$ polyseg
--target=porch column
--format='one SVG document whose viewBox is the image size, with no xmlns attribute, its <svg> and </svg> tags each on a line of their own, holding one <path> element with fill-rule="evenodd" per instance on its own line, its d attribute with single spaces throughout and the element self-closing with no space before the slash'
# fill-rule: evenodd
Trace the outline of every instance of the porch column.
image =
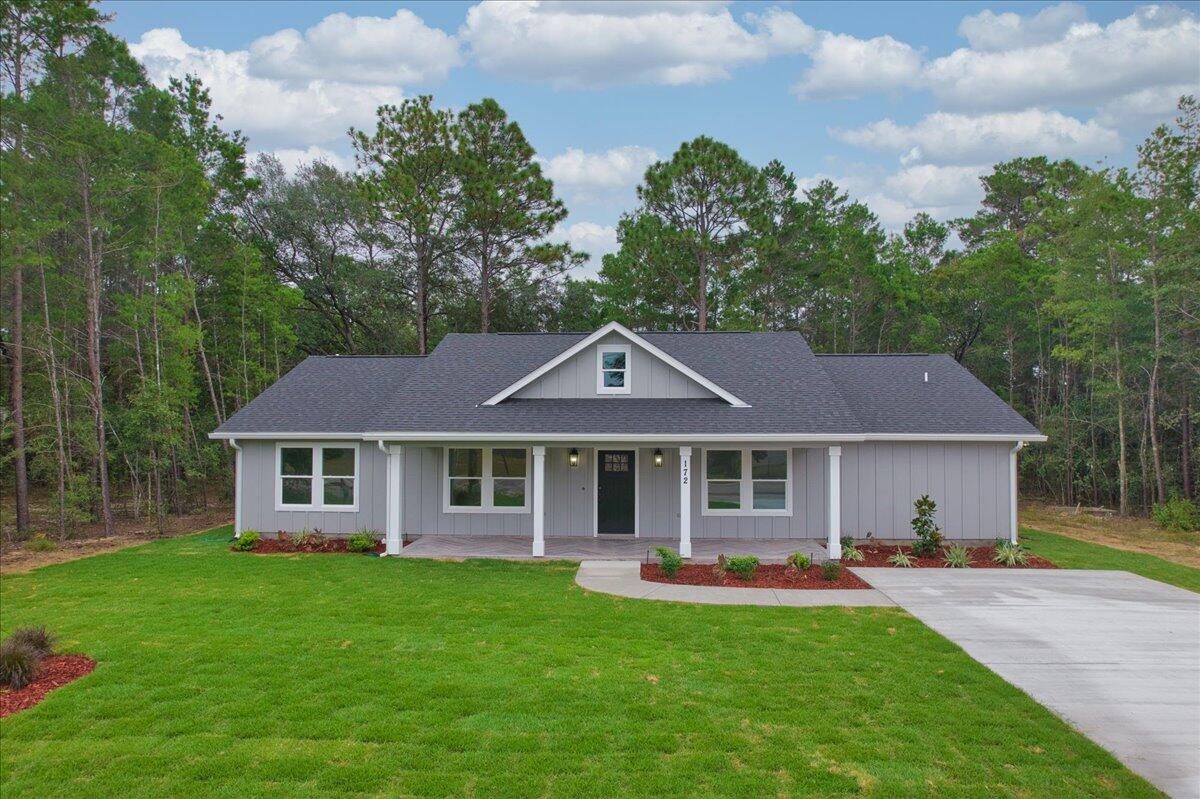
<svg viewBox="0 0 1200 799">
<path fill-rule="evenodd" d="M 398 557 L 402 548 L 403 488 L 403 447 L 399 445 L 388 445 L 385 450 L 387 457 L 386 469 L 387 489 L 386 510 L 387 514 L 386 533 L 386 555 Z"/>
<path fill-rule="evenodd" d="M 840 468 L 841 446 L 829 446 L 828 452 L 828 555 L 831 560 L 837 560 L 841 559 L 840 528 Z"/>
<path fill-rule="evenodd" d="M 1010 449 L 1010 541 L 1014 544 L 1018 544 L 1018 452 L 1024 447 L 1024 442 L 1018 442 Z"/>
<path fill-rule="evenodd" d="M 544 515 L 545 499 L 544 495 L 545 477 L 545 446 L 534 446 L 532 449 L 533 457 L 533 533 L 532 556 L 537 557 L 543 557 L 545 553 L 544 532 Z"/>
<path fill-rule="evenodd" d="M 691 506 L 690 497 L 691 473 L 690 464 L 692 448 L 680 446 L 679 450 L 680 460 L 680 536 L 679 553 L 682 558 L 692 558 L 691 533 Z"/>
</svg>

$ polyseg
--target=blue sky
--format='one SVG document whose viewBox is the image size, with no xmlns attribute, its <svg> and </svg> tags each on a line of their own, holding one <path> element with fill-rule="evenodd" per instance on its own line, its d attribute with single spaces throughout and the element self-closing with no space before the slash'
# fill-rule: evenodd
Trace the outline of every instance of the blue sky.
<svg viewBox="0 0 1200 799">
<path fill-rule="evenodd" d="M 216 109 L 249 136 L 252 150 L 276 152 L 289 166 L 318 156 L 349 167 L 348 125 L 371 126 L 375 106 L 424 92 L 451 109 L 491 95 L 522 125 L 572 212 L 558 235 L 597 255 L 615 247 L 615 220 L 634 204 L 633 188 L 647 163 L 701 133 L 724 140 L 757 165 L 778 157 L 807 185 L 827 176 L 870 205 L 891 230 L 922 209 L 942 219 L 970 212 L 979 198 L 978 175 L 997 160 L 1035 153 L 1117 165 L 1131 163 L 1136 145 L 1155 124 L 1169 119 L 1179 93 L 1200 93 L 1200 3 L 791 3 L 651 2 L 647 3 L 139 2 L 112 0 L 100 5 L 158 83 L 175 73 L 195 72 L 211 87 Z"/>
</svg>

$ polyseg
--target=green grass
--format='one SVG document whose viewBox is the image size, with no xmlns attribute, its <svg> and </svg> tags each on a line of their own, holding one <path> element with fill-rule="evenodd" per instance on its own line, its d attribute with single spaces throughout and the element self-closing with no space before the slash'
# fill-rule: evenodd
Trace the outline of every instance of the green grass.
<svg viewBox="0 0 1200 799">
<path fill-rule="evenodd" d="M 1066 536 L 1030 528 L 1021 528 L 1021 541 L 1037 554 L 1046 558 L 1062 568 L 1120 570 L 1127 571 L 1190 590 L 1200 592 L 1200 569 L 1179 564 L 1146 554 L 1122 550 L 1082 541 Z"/>
<path fill-rule="evenodd" d="M 95 673 L 51 694 L 42 705 L 0 721 L 2 792 L 5 797 L 408 797 L 716 797 L 1006 797 L 1159 796 L 1103 750 L 899 609 L 875 609 L 688 606 L 588 594 L 573 583 L 574 564 L 394 560 L 345 555 L 259 556 L 228 552 L 228 528 L 8 576 L 0 590 L 0 629 L 44 623 L 60 635 L 64 649 L 86 652 L 100 661 Z"/>
</svg>

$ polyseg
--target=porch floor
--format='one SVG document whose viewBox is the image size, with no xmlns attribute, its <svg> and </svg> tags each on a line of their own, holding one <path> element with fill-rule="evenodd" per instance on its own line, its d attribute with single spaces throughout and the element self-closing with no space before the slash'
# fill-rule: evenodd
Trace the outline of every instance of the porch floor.
<svg viewBox="0 0 1200 799">
<path fill-rule="evenodd" d="M 439 559 L 488 558 L 520 560 L 531 560 L 532 538 L 512 536 L 425 535 L 416 537 L 402 549 L 400 557 L 434 558 Z M 633 538 L 581 537 L 546 537 L 545 542 L 545 560 L 642 560 L 658 546 L 665 546 L 677 551 L 679 543 L 677 538 Z M 754 554 L 764 563 L 783 563 L 792 552 L 802 551 L 817 561 L 825 558 L 826 548 L 821 539 L 692 539 L 692 563 L 714 563 L 719 554 L 734 555 Z"/>
</svg>

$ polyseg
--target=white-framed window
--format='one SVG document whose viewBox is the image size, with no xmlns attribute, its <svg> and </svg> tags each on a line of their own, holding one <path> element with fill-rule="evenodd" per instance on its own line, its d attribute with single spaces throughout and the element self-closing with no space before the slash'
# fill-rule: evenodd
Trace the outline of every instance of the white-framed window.
<svg viewBox="0 0 1200 799">
<path fill-rule="evenodd" d="M 631 374 L 631 347 L 627 344 L 602 344 L 597 346 L 597 394 L 628 394 L 631 390 L 630 378 Z"/>
<path fill-rule="evenodd" d="M 531 489 L 530 472 L 530 452 L 528 448 L 510 447 L 445 447 L 445 469 L 443 507 L 444 512 L 476 512 L 527 513 L 530 509 L 529 494 Z"/>
<path fill-rule="evenodd" d="M 791 515 L 791 451 L 785 448 L 750 448 L 740 449 L 712 448 L 703 451 L 702 510 L 703 515 Z"/>
<path fill-rule="evenodd" d="M 358 497 L 359 446 L 355 443 L 278 442 L 276 449 L 276 479 L 275 486 L 276 510 L 358 511 Z"/>
</svg>

